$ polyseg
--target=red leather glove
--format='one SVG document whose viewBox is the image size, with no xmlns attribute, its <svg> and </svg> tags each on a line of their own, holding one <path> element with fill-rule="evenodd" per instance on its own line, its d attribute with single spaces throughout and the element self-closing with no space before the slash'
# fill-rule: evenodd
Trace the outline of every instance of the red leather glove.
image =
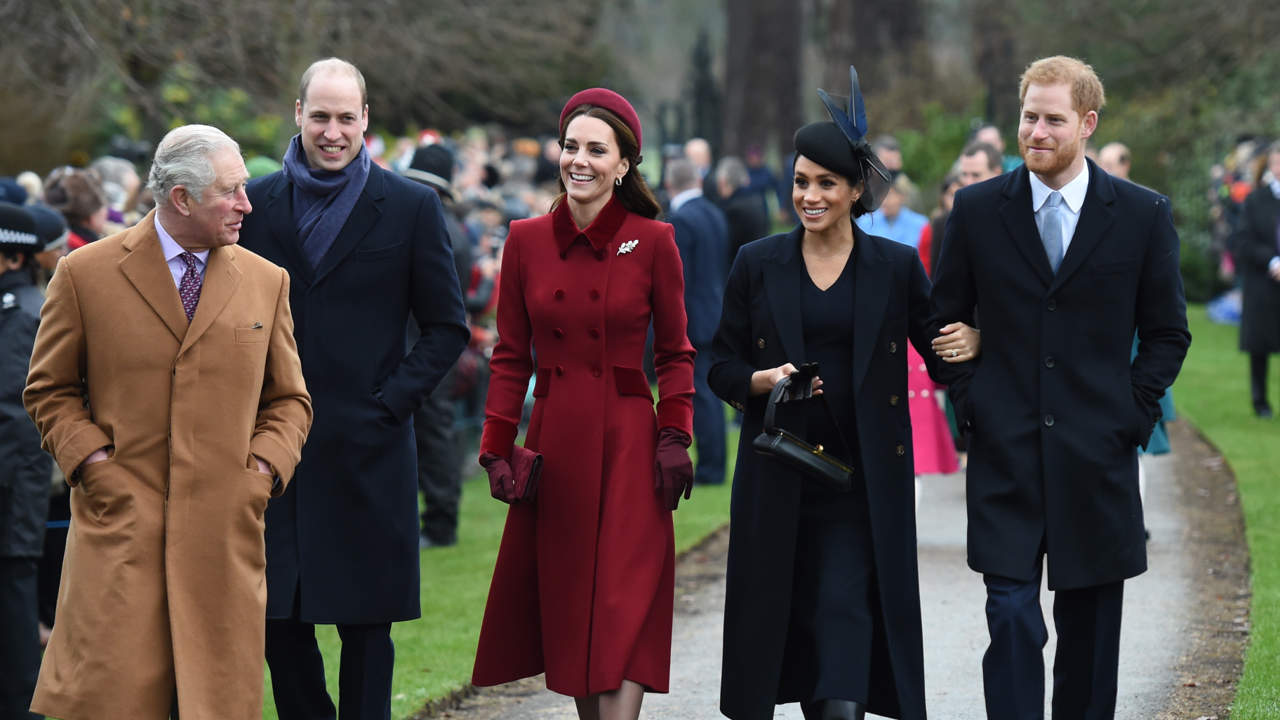
<svg viewBox="0 0 1280 720">
<path fill-rule="evenodd" d="M 491 493 L 492 497 L 506 503 L 511 503 L 515 496 L 515 489 L 512 470 L 507 460 L 493 453 L 485 452 L 480 455 L 479 461 L 488 474 Z"/>
<path fill-rule="evenodd" d="M 689 435 L 673 427 L 663 427 L 659 433 L 655 455 L 655 489 L 665 507 L 672 511 L 676 510 L 682 493 L 685 500 L 690 498 L 693 481 L 693 468 L 687 449 L 691 442 Z"/>
</svg>

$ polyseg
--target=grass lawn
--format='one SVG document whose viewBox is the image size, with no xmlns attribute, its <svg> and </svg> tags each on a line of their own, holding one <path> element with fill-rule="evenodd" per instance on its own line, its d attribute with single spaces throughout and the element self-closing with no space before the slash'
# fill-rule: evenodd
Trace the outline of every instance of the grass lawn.
<svg viewBox="0 0 1280 720">
<path fill-rule="evenodd" d="M 1237 328 L 1209 323 L 1203 306 L 1188 307 L 1193 343 L 1174 389 L 1174 400 L 1179 412 L 1196 426 L 1223 452 L 1237 478 L 1244 512 L 1251 561 L 1252 587 L 1251 628 L 1244 673 L 1231 714 L 1233 720 L 1260 720 L 1280 717 L 1280 470 L 1280 420 L 1263 421 L 1253 417 L 1250 400 L 1247 356 L 1237 349 Z M 1273 357 L 1269 387 L 1273 403 L 1280 383 L 1280 373 Z"/>
<path fill-rule="evenodd" d="M 508 507 L 490 497 L 488 485 L 482 474 L 477 474 L 464 483 L 459 523 L 459 542 L 455 547 L 429 550 L 421 552 L 421 620 L 394 624 L 392 632 L 396 650 L 392 714 L 396 719 L 410 716 L 429 702 L 468 685 L 490 580 Z M 728 521 L 729 483 L 719 487 L 695 486 L 690 500 L 682 500 L 675 514 L 676 552 L 686 550 Z M 324 660 L 330 695 L 337 701 L 338 639 L 333 626 L 320 626 L 316 630 Z M 268 673 L 263 717 L 268 720 L 277 719 Z M 738 428 L 730 423 L 728 449 L 730 476 L 737 445 Z"/>
</svg>

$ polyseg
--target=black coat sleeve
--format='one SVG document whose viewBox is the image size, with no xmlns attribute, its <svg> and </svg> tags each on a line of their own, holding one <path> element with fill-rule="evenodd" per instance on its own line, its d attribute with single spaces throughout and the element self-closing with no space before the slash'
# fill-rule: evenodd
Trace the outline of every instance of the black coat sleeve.
<svg viewBox="0 0 1280 720">
<path fill-rule="evenodd" d="M 1139 283 L 1136 314 L 1138 350 L 1131 367 L 1131 382 L 1135 404 L 1140 412 L 1134 430 L 1134 440 L 1145 447 L 1156 421 L 1160 418 L 1159 399 L 1176 378 L 1191 341 L 1186 318 L 1186 305 L 1179 263 L 1179 240 L 1173 224 L 1168 198 L 1158 196 Z"/>
<path fill-rule="evenodd" d="M 756 369 L 750 363 L 750 339 L 752 335 L 750 304 L 752 279 L 751 262 L 746 253 L 740 252 L 733 263 L 725 291 L 719 324 L 711 344 L 712 364 L 709 371 L 708 382 L 713 392 L 724 401 L 740 409 L 744 409 L 747 403 L 751 378 Z"/>
<path fill-rule="evenodd" d="M 935 336 L 943 325 L 958 321 L 974 326 L 977 295 L 967 234 L 968 223 L 964 220 L 968 210 L 958 193 L 955 204 L 947 220 L 939 260 L 933 274 L 934 282 L 930 297 L 929 335 Z M 978 359 L 954 364 L 938 362 L 936 360 L 928 367 L 930 375 L 938 382 L 948 386 L 948 393 L 957 412 L 957 421 L 963 431 L 972 428 L 972 408 L 968 400 L 968 390 Z M 918 350 L 925 359 L 934 355 L 917 346 Z"/>
<path fill-rule="evenodd" d="M 396 418 L 404 421 L 433 390 L 458 357 L 469 338 L 460 286 L 454 263 L 454 257 L 440 201 L 434 192 L 423 192 L 413 231 L 411 285 L 409 289 L 412 316 L 420 331 L 420 336 L 396 369 L 381 385 L 379 397 Z"/>
</svg>

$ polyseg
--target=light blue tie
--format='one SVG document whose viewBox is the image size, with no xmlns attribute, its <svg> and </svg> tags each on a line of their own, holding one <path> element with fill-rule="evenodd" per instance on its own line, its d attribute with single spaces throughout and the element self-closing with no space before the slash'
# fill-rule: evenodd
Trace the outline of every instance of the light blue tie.
<svg viewBox="0 0 1280 720">
<path fill-rule="evenodd" d="M 1061 194 L 1057 191 L 1052 191 L 1048 197 L 1043 208 L 1041 239 L 1051 268 L 1056 275 L 1064 253 L 1064 242 L 1060 207 L 1063 201 Z"/>
</svg>

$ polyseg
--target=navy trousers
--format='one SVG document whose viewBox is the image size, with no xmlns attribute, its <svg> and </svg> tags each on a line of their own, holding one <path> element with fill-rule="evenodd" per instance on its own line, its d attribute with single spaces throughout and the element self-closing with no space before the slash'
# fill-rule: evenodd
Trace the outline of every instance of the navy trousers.
<svg viewBox="0 0 1280 720">
<path fill-rule="evenodd" d="M 725 481 L 726 469 L 726 442 L 725 411 L 720 399 L 713 393 L 708 384 L 708 376 L 712 359 L 708 348 L 699 348 L 694 365 L 693 430 L 697 451 L 697 464 L 694 477 L 697 484 L 721 484 Z"/>
<path fill-rule="evenodd" d="M 1123 591 L 1123 580 L 1105 585 L 1054 592 L 1053 613 L 1058 639 L 1053 671 L 1052 719 L 1057 720 L 1108 720 L 1114 717 L 1117 688 L 1118 660 Z M 986 606 L 990 643 L 983 659 L 984 691 L 988 720 L 1042 720 L 1044 713 L 1044 649 L 1048 636 L 1039 600 L 1042 569 L 1038 565 L 1034 580 L 1024 581 L 984 574 L 988 597 Z"/>
<path fill-rule="evenodd" d="M 336 625 L 342 642 L 339 673 L 339 700 L 337 711 L 326 689 L 323 661 L 315 638 L 314 625 L 290 618 L 266 620 L 266 659 L 271 672 L 273 695 L 280 720 L 390 720 L 394 649 L 390 634 L 390 623 L 359 625 Z"/>
</svg>

